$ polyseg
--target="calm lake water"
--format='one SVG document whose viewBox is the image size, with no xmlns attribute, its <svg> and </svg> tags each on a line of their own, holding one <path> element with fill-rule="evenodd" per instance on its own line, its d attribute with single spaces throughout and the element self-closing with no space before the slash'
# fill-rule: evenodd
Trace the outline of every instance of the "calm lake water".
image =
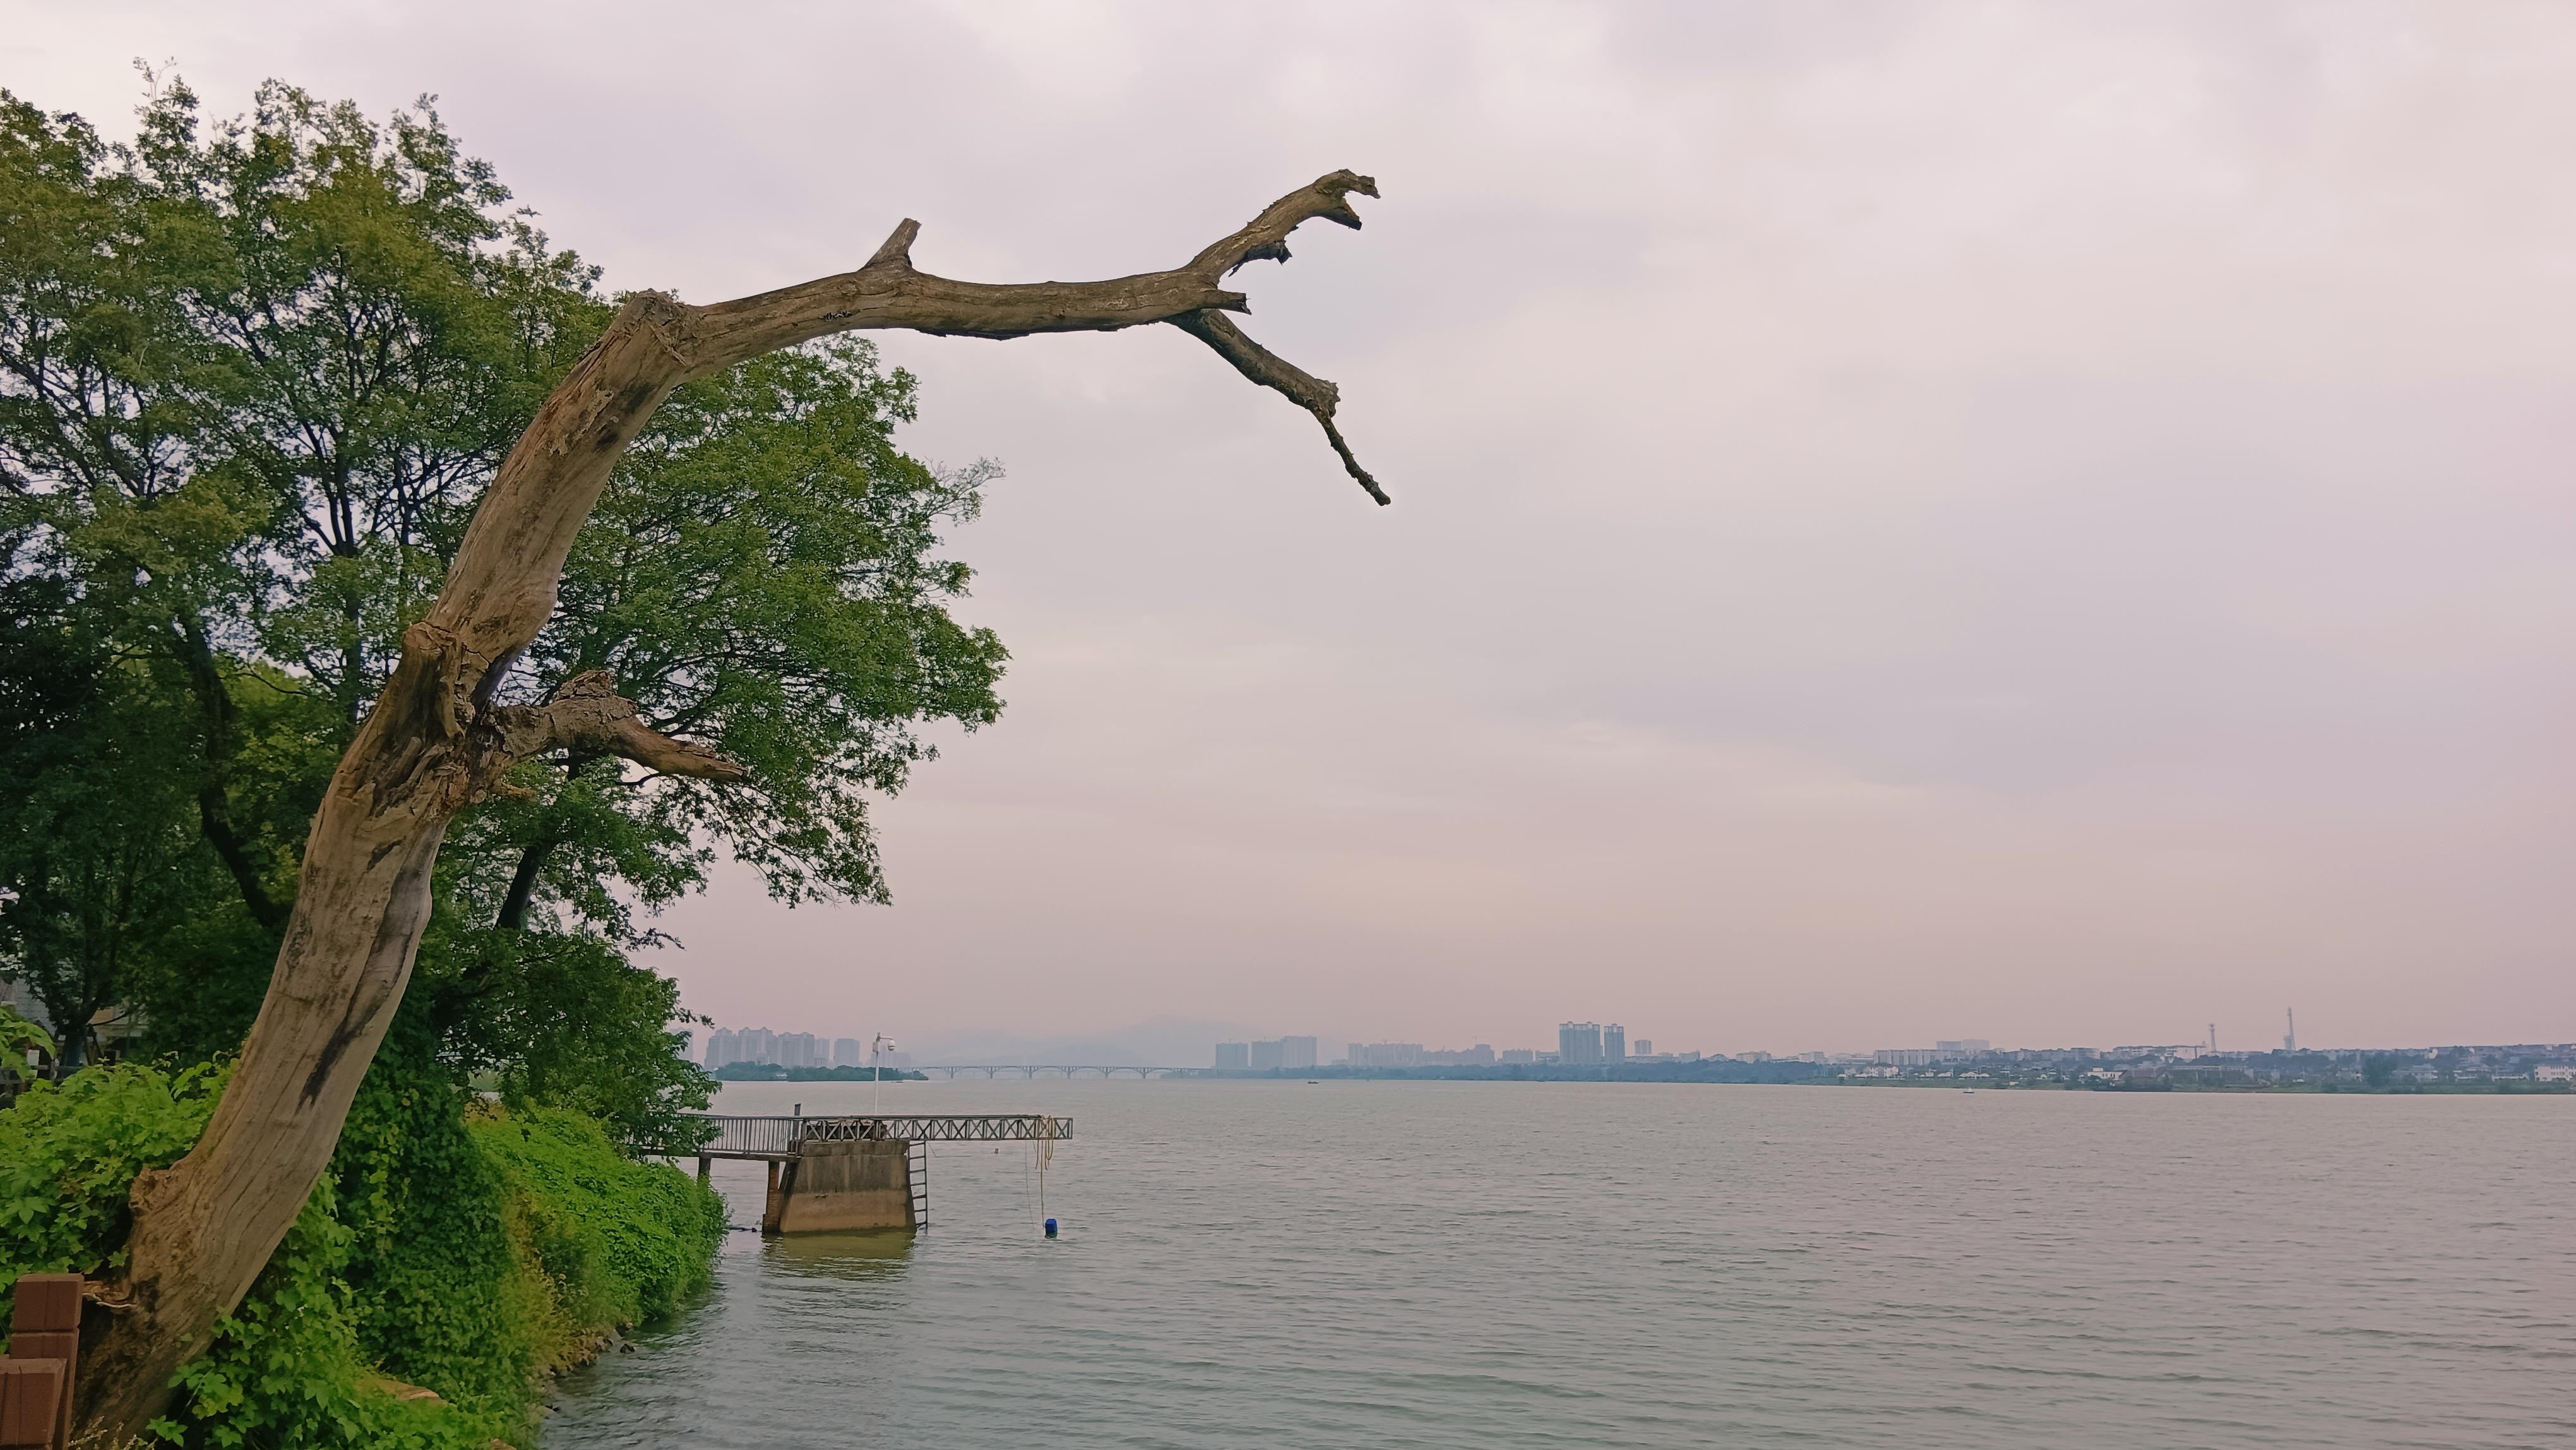
<svg viewBox="0 0 2576 1450">
<path fill-rule="evenodd" d="M 1064 1237 L 1042 1239 L 1026 1145 L 935 1148 L 928 1234 L 730 1241 L 707 1300 L 565 1384 L 545 1446 L 1204 1446 L 1299 1441 L 1338 1446 L 2567 1446 L 2576 1428 L 2576 1100 L 2084 1094 L 1727 1086 L 1062 1081 L 888 1085 L 888 1109 L 1070 1113 L 1077 1137 L 1056 1150 L 1044 1198 Z M 864 1085 L 729 1086 L 726 1112 L 864 1110 Z M 718 1165 L 739 1223 L 758 1219 L 758 1165 Z"/>
</svg>

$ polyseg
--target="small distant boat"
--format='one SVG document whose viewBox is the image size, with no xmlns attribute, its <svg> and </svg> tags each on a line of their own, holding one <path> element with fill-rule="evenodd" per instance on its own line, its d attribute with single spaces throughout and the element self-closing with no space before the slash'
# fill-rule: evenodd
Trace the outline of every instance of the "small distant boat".
<svg viewBox="0 0 2576 1450">
<path fill-rule="evenodd" d="M 1972 1088 L 1963 1088 L 1961 1090 L 1964 1095 L 1974 1095 L 1976 1090 Z"/>
<path fill-rule="evenodd" d="M 1319 1085 L 1319 1080 L 1311 1079 L 1306 1080 L 1307 1085 Z"/>
</svg>

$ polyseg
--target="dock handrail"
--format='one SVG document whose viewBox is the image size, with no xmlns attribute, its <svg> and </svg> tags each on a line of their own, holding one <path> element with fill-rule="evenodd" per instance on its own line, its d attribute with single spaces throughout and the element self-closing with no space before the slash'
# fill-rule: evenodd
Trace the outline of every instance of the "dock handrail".
<svg viewBox="0 0 2576 1450">
<path fill-rule="evenodd" d="M 794 1157 L 798 1141 L 894 1140 L 912 1142 L 984 1142 L 1070 1139 L 1073 1119 L 1042 1114 L 891 1114 L 764 1116 L 687 1113 L 682 1118 L 707 1130 L 702 1142 L 695 1133 L 663 1150 L 679 1156 L 774 1158 Z"/>
</svg>

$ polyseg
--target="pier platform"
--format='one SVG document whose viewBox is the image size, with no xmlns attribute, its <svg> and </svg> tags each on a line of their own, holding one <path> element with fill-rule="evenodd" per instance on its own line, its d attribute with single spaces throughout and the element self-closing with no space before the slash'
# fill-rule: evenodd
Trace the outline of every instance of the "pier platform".
<svg viewBox="0 0 2576 1450">
<path fill-rule="evenodd" d="M 917 1232 L 929 1225 L 929 1143 L 943 1142 L 1062 1141 L 1072 1137 L 1072 1119 L 1041 1114 L 904 1114 L 763 1116 L 687 1114 L 692 1126 L 702 1125 L 691 1145 L 646 1149 L 663 1157 L 696 1157 L 702 1181 L 716 1158 L 767 1162 L 768 1186 L 762 1222 L 763 1234 L 903 1229 Z"/>
</svg>

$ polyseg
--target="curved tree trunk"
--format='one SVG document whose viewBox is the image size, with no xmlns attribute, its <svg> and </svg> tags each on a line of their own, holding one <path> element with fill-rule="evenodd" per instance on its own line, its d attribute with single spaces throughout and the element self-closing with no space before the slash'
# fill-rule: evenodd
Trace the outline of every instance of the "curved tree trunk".
<svg viewBox="0 0 2576 1450">
<path fill-rule="evenodd" d="M 652 291 L 634 295 L 546 401 L 487 489 L 431 613 L 404 635 L 401 661 L 343 758 L 310 830 L 296 899 L 264 1004 L 204 1137 L 184 1160 L 135 1181 L 128 1265 L 96 1294 L 109 1324 L 84 1361 L 78 1437 L 83 1444 L 120 1444 L 140 1434 L 169 1398 L 172 1373 L 206 1346 L 215 1322 L 238 1302 L 276 1249 L 328 1164 L 353 1097 L 402 996 L 430 908 L 431 873 L 447 823 L 521 760 L 560 748 L 618 755 L 669 773 L 733 780 L 742 772 L 706 749 L 649 731 L 602 673 L 571 679 L 541 706 L 495 705 L 497 685 L 552 613 L 566 552 L 623 452 L 673 388 L 764 353 L 842 331 L 891 328 L 992 337 L 1173 322 L 1202 339 L 1253 382 L 1276 389 L 1315 415 L 1352 476 L 1381 504 L 1389 500 L 1352 456 L 1333 422 L 1337 391 L 1255 344 L 1221 313 L 1244 310 L 1245 298 L 1219 284 L 1246 260 L 1287 260 L 1286 236 L 1311 217 L 1358 227 L 1348 194 L 1377 195 L 1371 179 L 1339 171 L 1276 202 L 1251 223 L 1174 270 L 1091 283 L 971 284 L 917 272 L 908 257 L 918 225 L 907 219 L 860 270 L 703 309 Z"/>
</svg>

